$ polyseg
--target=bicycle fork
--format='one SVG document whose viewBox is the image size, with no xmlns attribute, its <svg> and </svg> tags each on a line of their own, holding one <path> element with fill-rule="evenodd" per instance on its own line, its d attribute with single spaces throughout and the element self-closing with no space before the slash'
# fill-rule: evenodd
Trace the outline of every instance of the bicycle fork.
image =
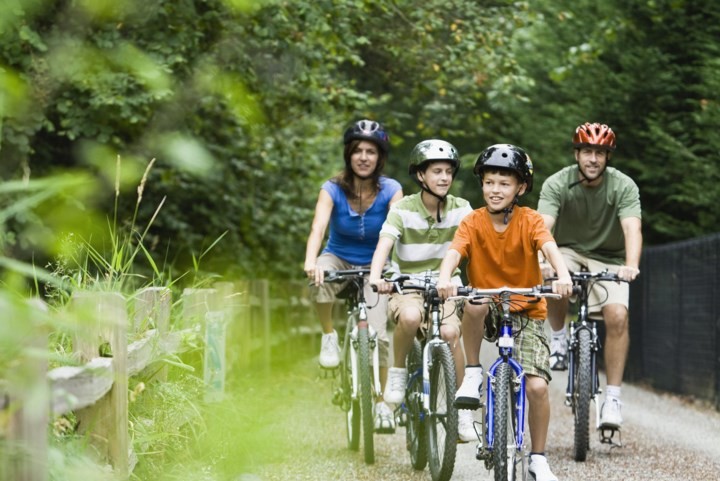
<svg viewBox="0 0 720 481">
<path fill-rule="evenodd" d="M 377 338 L 377 332 L 364 320 L 365 327 L 368 331 L 369 347 L 371 351 L 373 374 L 374 393 L 378 395 L 381 391 L 381 387 L 379 371 L 379 350 Z M 353 329 L 350 336 L 351 346 L 352 347 L 350 355 L 351 360 L 352 378 L 352 398 L 357 399 L 359 390 L 358 361 L 358 332 L 364 321 L 360 321 Z"/>
<path fill-rule="evenodd" d="M 495 375 L 499 365 L 506 362 L 510 365 L 514 373 L 512 380 L 513 425 L 517 427 L 514 442 L 509 442 L 508 447 L 514 450 L 521 450 L 524 442 L 525 411 L 526 407 L 525 396 L 525 376 L 521 366 L 514 358 L 503 359 L 499 357 L 487 372 L 486 403 L 481 403 L 482 411 L 482 426 L 480 440 L 476 450 L 476 459 L 484 461 L 487 469 L 493 469 L 492 456 L 492 449 L 494 441 L 495 419 L 495 406 L 499 396 L 500 402 L 505 402 L 504 396 L 508 393 L 497 392 Z"/>
</svg>

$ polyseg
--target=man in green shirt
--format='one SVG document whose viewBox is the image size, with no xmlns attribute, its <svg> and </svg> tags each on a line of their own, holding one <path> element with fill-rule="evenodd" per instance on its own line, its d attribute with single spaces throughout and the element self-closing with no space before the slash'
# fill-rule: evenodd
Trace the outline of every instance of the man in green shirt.
<svg viewBox="0 0 720 481">
<path fill-rule="evenodd" d="M 570 271 L 586 270 L 596 272 L 606 270 L 617 273 L 620 279 L 631 281 L 637 278 L 642 246 L 641 219 L 641 207 L 638 188 L 632 179 L 608 164 L 616 145 L 615 133 L 605 124 L 586 123 L 577 127 L 573 140 L 576 164 L 562 169 L 547 179 L 542 187 L 538 207 L 546 225 L 552 232 Z M 590 314 L 601 315 L 606 325 L 605 362 L 607 382 L 606 397 L 601 409 L 601 427 L 618 428 L 622 425 L 620 394 L 629 343 L 629 322 L 628 318 L 629 288 L 627 283 L 603 282 L 595 285 L 590 298 Z M 554 300 L 548 299 L 548 318 L 553 331 L 551 343 L 551 365 L 554 370 L 567 370 L 567 344 L 564 321 L 569 308 L 567 299 Z M 543 262 L 544 277 L 552 276 L 552 270 Z"/>
<path fill-rule="evenodd" d="M 392 284 L 381 278 L 383 266 L 390 259 L 389 276 L 406 275 L 421 282 L 428 276 L 437 280 L 440 264 L 452 240 L 460 222 L 472 209 L 466 200 L 448 194 L 461 163 L 456 148 L 447 142 L 436 138 L 419 142 L 410 154 L 409 175 L 421 187 L 421 191 L 405 197 L 392 206 L 380 232 L 380 236 L 372 261 L 369 282 L 377 287 L 379 293 L 388 294 L 392 293 Z M 388 317 L 396 323 L 393 336 L 394 366 L 389 369 L 387 382 L 384 391 L 384 398 L 387 403 L 400 404 L 404 399 L 408 373 L 405 362 L 419 328 L 423 326 L 425 312 L 422 295 L 416 292 L 401 294 L 392 294 L 388 304 Z M 461 322 L 456 301 L 447 301 L 443 307 L 442 337 L 450 346 L 454 359 L 458 386 L 462 383 L 465 358 L 459 341 Z M 465 442 L 477 439 L 474 428 L 472 411 L 458 410 L 458 432 L 460 440 Z M 462 284 L 458 269 L 456 279 L 458 286 Z"/>
</svg>

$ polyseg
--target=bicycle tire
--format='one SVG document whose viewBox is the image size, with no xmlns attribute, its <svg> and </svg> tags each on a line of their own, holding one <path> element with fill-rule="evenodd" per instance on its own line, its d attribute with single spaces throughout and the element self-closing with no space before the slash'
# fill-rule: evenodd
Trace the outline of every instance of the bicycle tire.
<svg viewBox="0 0 720 481">
<path fill-rule="evenodd" d="M 344 354 L 342 363 L 340 367 L 340 374 L 341 392 L 343 397 L 342 406 L 346 414 L 346 429 L 348 448 L 353 451 L 359 451 L 360 423 L 360 404 L 358 398 L 353 398 L 352 387 L 352 368 L 351 359 L 353 346 L 352 348 L 348 339 L 347 344 L 344 348 Z"/>
<path fill-rule="evenodd" d="M 363 447 L 365 464 L 374 464 L 374 431 L 373 406 L 373 395 L 372 380 L 368 331 L 367 326 L 358 328 L 358 361 L 360 400 L 360 409 L 362 421 Z"/>
<path fill-rule="evenodd" d="M 454 398 L 456 390 L 456 382 L 454 360 L 448 345 L 444 343 L 431 347 L 430 375 L 429 410 L 426 423 L 428 454 L 428 462 L 432 481 L 448 481 L 452 475 L 456 456 L 458 437 L 458 413 L 454 405 Z"/>
<path fill-rule="evenodd" d="M 591 350 L 591 333 L 586 329 L 579 329 L 578 334 L 577 361 L 574 377 L 574 391 L 572 394 L 574 406 L 574 459 L 577 461 L 585 461 L 589 447 L 589 408 L 592 395 Z"/>
<path fill-rule="evenodd" d="M 496 370 L 494 388 L 495 392 L 494 401 L 494 432 L 492 450 L 494 466 L 494 481 L 504 481 L 515 480 L 515 456 L 517 452 L 515 448 L 514 422 L 510 419 L 514 410 L 514 393 L 511 383 L 512 367 L 507 363 L 501 363 Z"/>
<path fill-rule="evenodd" d="M 409 452 L 412 467 L 417 470 L 423 470 L 427 463 L 427 452 L 425 430 L 425 421 L 423 409 L 422 348 L 418 340 L 415 339 L 411 350 L 407 357 L 406 365 L 409 373 L 409 382 L 406 391 L 405 402 L 408 413 L 408 418 L 406 428 L 406 446 Z"/>
</svg>

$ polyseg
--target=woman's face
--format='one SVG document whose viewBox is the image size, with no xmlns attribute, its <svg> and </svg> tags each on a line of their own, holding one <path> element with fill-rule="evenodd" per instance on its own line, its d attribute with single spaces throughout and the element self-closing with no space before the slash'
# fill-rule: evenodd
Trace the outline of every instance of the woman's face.
<svg viewBox="0 0 720 481">
<path fill-rule="evenodd" d="M 366 178 L 370 178 L 375 171 L 379 158 L 379 150 L 376 144 L 372 142 L 363 140 L 359 142 L 355 148 L 351 153 L 350 158 L 350 164 L 353 171 L 356 176 L 364 179 Z"/>
</svg>

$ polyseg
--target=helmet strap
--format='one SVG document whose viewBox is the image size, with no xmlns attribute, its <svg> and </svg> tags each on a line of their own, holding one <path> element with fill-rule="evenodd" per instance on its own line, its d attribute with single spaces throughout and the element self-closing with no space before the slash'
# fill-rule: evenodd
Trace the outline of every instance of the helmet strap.
<svg viewBox="0 0 720 481">
<path fill-rule="evenodd" d="M 439 200 L 438 201 L 436 216 L 437 223 L 443 222 L 441 216 L 443 204 L 446 200 L 446 196 L 441 196 L 437 194 L 430 190 L 424 182 L 419 182 L 423 191 L 428 193 Z"/>
<path fill-rule="evenodd" d="M 501 210 L 496 211 L 490 210 L 488 207 L 488 212 L 493 215 L 500 214 L 504 214 L 503 222 L 506 226 L 509 222 L 509 218 L 513 211 L 515 205 L 518 204 L 519 198 L 517 194 L 509 206 Z"/>
<path fill-rule="evenodd" d="M 603 169 L 595 178 L 591 179 L 587 177 L 579 166 L 578 165 L 578 170 L 579 174 L 581 177 L 581 179 L 572 183 L 568 186 L 568 189 L 571 189 L 577 185 L 583 182 L 592 182 L 598 179 L 603 176 L 605 171 L 607 168 L 607 163 L 603 168 Z"/>
</svg>

